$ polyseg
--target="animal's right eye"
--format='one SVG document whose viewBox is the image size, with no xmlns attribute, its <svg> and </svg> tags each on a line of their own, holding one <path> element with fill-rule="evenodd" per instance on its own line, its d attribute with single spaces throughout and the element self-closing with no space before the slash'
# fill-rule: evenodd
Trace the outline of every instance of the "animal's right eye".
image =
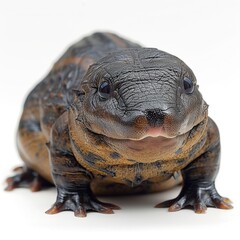
<svg viewBox="0 0 240 240">
<path fill-rule="evenodd" d="M 104 100 L 107 100 L 110 96 L 110 94 L 111 90 L 110 85 L 108 81 L 105 81 L 101 82 L 98 88 L 98 92 L 100 97 Z"/>
<path fill-rule="evenodd" d="M 194 89 L 194 84 L 192 80 L 186 77 L 183 79 L 183 86 L 186 94 L 190 94 L 193 93 Z"/>
</svg>

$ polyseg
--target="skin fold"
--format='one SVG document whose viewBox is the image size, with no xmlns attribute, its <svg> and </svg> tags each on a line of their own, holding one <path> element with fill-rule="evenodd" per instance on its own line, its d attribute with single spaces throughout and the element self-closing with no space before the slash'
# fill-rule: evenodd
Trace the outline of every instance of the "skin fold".
<svg viewBox="0 0 240 240">
<path fill-rule="evenodd" d="M 220 140 L 218 128 L 212 119 L 208 117 L 207 105 L 198 89 L 197 80 L 190 68 L 177 57 L 154 48 L 145 48 L 111 33 L 95 33 L 71 46 L 55 64 L 50 72 L 32 91 L 26 99 L 18 130 L 17 142 L 19 153 L 25 165 L 16 169 L 16 175 L 7 179 L 7 191 L 19 187 L 29 187 L 33 192 L 54 184 L 57 189 L 57 200 L 47 213 L 52 214 L 67 210 L 73 211 L 75 216 L 84 217 L 90 211 L 105 213 L 113 213 L 113 209 L 120 209 L 115 205 L 101 202 L 95 197 L 98 195 L 144 193 L 162 191 L 183 182 L 182 190 L 178 197 L 157 205 L 156 207 L 168 207 L 170 211 L 176 211 L 186 207 L 192 207 L 196 213 L 205 213 L 207 206 L 226 209 L 231 208 L 230 200 L 219 195 L 215 187 L 215 179 L 219 170 L 220 150 Z"/>
</svg>

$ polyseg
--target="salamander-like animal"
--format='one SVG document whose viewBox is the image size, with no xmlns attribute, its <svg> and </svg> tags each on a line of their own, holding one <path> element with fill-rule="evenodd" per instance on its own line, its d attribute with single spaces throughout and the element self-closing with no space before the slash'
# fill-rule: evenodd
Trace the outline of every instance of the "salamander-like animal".
<svg viewBox="0 0 240 240">
<path fill-rule="evenodd" d="M 220 145 L 219 131 L 213 120 L 208 117 L 208 106 L 199 91 L 196 79 L 191 69 L 177 57 L 154 48 L 145 48 L 111 33 L 95 33 L 72 45 L 54 65 L 50 72 L 30 93 L 26 99 L 17 134 L 17 147 L 25 165 L 16 169 L 16 175 L 8 178 L 6 190 L 10 191 L 19 187 L 28 187 L 33 191 L 38 191 L 52 183 L 57 187 L 57 200 L 47 213 L 52 214 L 67 210 L 73 211 L 76 217 L 85 217 L 88 212 L 113 213 L 113 209 L 120 209 L 115 205 L 99 201 L 96 196 L 104 194 L 122 194 L 154 192 L 169 188 L 182 182 L 183 186 L 179 195 L 174 199 L 159 204 L 155 207 L 168 207 L 170 211 L 176 211 L 190 206 L 197 213 L 204 213 L 209 206 L 228 210 L 232 207 L 229 199 L 220 196 L 215 187 L 215 179 L 219 169 Z"/>
</svg>

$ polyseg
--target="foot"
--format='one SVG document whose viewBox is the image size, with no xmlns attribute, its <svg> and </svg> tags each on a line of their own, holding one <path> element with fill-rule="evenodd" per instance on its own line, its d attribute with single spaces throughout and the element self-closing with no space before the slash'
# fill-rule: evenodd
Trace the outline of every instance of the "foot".
<svg viewBox="0 0 240 240">
<path fill-rule="evenodd" d="M 195 213 L 205 213 L 207 209 L 207 207 L 213 207 L 221 209 L 229 209 L 233 208 L 229 199 L 221 197 L 216 190 L 214 184 L 213 184 L 208 187 L 191 186 L 187 187 L 183 187 L 183 188 L 178 197 L 174 199 L 166 201 L 155 206 L 158 208 L 164 208 L 168 207 L 170 212 L 172 212 L 180 210 L 187 207 L 190 207 L 194 209 Z"/>
<path fill-rule="evenodd" d="M 87 212 L 92 211 L 101 213 L 110 214 L 114 213 L 112 209 L 120 209 L 118 206 L 108 203 L 101 202 L 95 198 L 91 191 L 86 189 L 80 192 L 76 192 L 70 193 L 62 189 L 58 189 L 58 194 L 57 199 L 54 205 L 45 213 L 50 214 L 54 214 L 58 213 L 62 211 L 73 211 L 75 216 L 78 217 L 86 217 L 87 213 Z"/>
<path fill-rule="evenodd" d="M 7 191 L 11 191 L 16 188 L 28 188 L 33 192 L 35 192 L 39 191 L 44 188 L 51 186 L 51 183 L 41 177 L 38 173 L 31 169 L 25 166 L 23 167 L 18 167 L 13 170 L 13 171 L 17 173 L 13 176 L 6 179 L 7 187 L 4 189 Z"/>
</svg>

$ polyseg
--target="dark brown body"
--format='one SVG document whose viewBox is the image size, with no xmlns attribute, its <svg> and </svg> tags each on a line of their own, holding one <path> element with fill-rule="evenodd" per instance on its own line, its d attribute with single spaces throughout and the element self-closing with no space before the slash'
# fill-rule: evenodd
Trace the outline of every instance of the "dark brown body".
<svg viewBox="0 0 240 240">
<path fill-rule="evenodd" d="M 207 115 L 207 106 L 203 107 L 203 113 L 196 117 L 194 127 L 185 133 L 173 138 L 146 138 L 137 143 L 131 140 L 123 140 L 105 137 L 91 132 L 82 121 L 75 120 L 82 117 L 80 111 L 73 103 L 80 94 L 73 91 L 78 88 L 89 67 L 110 52 L 127 48 L 136 48 L 138 45 L 108 33 L 97 33 L 71 46 L 67 51 L 53 67 L 51 71 L 44 80 L 37 85 L 29 95 L 25 103 L 23 113 L 20 121 L 17 140 L 19 152 L 27 167 L 37 173 L 44 179 L 52 183 L 54 182 L 59 189 L 74 189 L 85 184 L 89 184 L 93 194 L 118 194 L 151 192 L 166 189 L 182 182 L 181 171 L 186 183 L 188 182 L 185 172 L 192 172 L 189 167 L 194 162 L 195 173 L 190 174 L 192 178 L 201 179 L 210 165 L 212 167 L 203 183 L 213 182 L 218 171 L 219 165 L 218 159 L 220 150 L 219 135 L 216 125 Z M 64 210 L 74 210 L 76 215 L 85 215 L 76 211 L 71 207 L 60 207 Z M 55 205 L 50 213 L 61 211 L 59 206 Z M 227 203 L 219 201 L 219 207 L 228 208 Z M 140 123 L 136 121 L 135 126 L 146 123 L 141 119 Z M 201 213 L 201 207 L 194 206 Z M 218 204 L 208 203 L 212 206 Z M 208 165 L 205 164 L 207 158 Z M 50 163 L 49 156 L 52 158 Z"/>
<path fill-rule="evenodd" d="M 67 109 L 72 101 L 72 89 L 78 89 L 79 81 L 91 64 L 95 63 L 99 59 L 107 54 L 107 53 L 118 49 L 130 47 L 136 47 L 137 45 L 110 34 L 96 34 L 93 36 L 81 41 L 69 49 L 54 66 L 52 70 L 46 78 L 39 84 L 34 89 L 29 95 L 25 103 L 24 108 L 19 127 L 18 136 L 18 148 L 21 156 L 24 161 L 29 167 L 37 172 L 48 181 L 53 182 L 52 178 L 48 153 L 48 149 L 46 145 L 50 139 L 50 132 L 52 127 L 55 122 Z M 155 167 L 151 166 L 146 167 L 139 164 L 134 164 L 132 160 L 121 158 L 117 160 L 121 165 L 116 167 L 116 171 L 127 175 L 130 179 L 128 185 L 114 185 L 115 182 L 125 183 L 121 178 L 113 179 L 97 169 L 102 167 L 106 169 L 116 164 L 116 156 L 111 156 L 112 151 L 102 142 L 97 143 L 93 140 L 90 144 L 85 144 L 85 139 L 82 139 L 82 143 L 77 143 L 85 152 L 94 154 L 95 145 L 98 144 L 97 152 L 100 151 L 103 158 L 107 159 L 107 163 L 102 164 L 98 167 L 96 162 L 95 167 L 90 169 L 92 173 L 96 175 L 92 183 L 93 192 L 100 194 L 107 194 L 143 192 L 150 192 L 165 189 L 180 183 L 181 178 L 174 179 L 171 174 L 165 174 L 153 173 L 153 179 L 148 179 Z M 132 189 L 134 175 L 139 167 L 146 169 L 146 176 L 147 182 Z M 85 167 L 88 167 L 81 161 L 81 157 L 77 152 L 76 154 L 79 158 L 79 162 Z M 130 170 L 126 172 L 126 167 Z M 166 182 L 162 181 L 169 180 Z"/>
</svg>

